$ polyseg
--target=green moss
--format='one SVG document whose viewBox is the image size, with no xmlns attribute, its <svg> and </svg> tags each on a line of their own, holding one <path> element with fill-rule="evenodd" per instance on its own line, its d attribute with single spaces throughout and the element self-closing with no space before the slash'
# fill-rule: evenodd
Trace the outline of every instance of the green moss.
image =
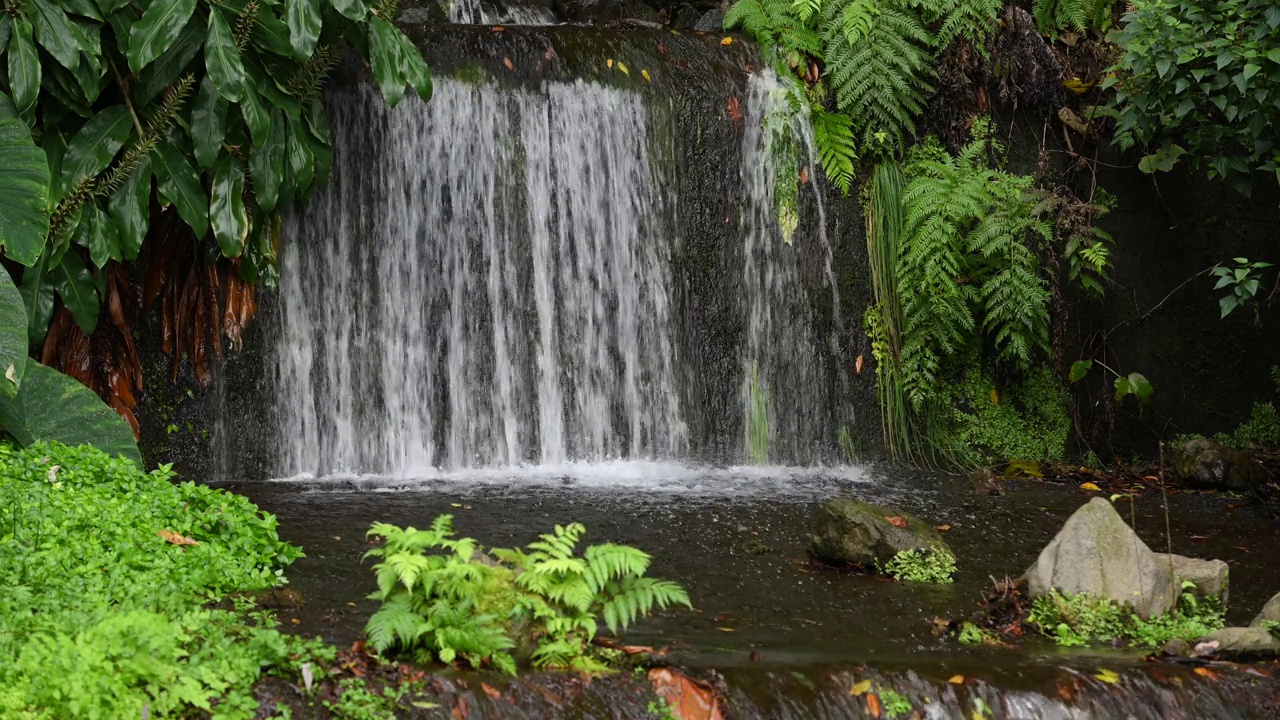
<svg viewBox="0 0 1280 720">
<path fill-rule="evenodd" d="M 1046 367 L 1036 367 L 1015 383 L 1008 384 L 998 383 L 974 365 L 964 372 L 959 384 L 949 387 L 939 413 L 942 423 L 941 444 L 961 455 L 969 455 L 975 466 L 1002 460 L 1059 460 L 1064 457 L 1071 426 L 1065 385 Z"/>
<path fill-rule="evenodd" d="M 957 637 L 961 644 L 970 645 L 984 645 L 997 644 L 999 641 L 997 636 L 991 631 L 979 627 L 973 623 L 965 621 L 962 625 Z"/>
<path fill-rule="evenodd" d="M 899 580 L 940 584 L 948 584 L 952 582 L 956 567 L 955 556 L 945 547 L 938 545 L 927 551 L 913 550 L 901 551 L 883 565 L 878 564 L 878 570 L 883 574 Z"/>
</svg>

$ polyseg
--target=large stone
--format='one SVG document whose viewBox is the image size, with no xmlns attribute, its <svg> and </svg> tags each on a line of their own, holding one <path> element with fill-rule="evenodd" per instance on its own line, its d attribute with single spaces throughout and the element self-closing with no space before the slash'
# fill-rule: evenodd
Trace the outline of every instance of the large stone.
<svg viewBox="0 0 1280 720">
<path fill-rule="evenodd" d="M 725 13 L 721 10 L 717 8 L 706 11 L 694 26 L 695 30 L 701 32 L 721 32 L 723 28 Z"/>
<path fill-rule="evenodd" d="M 1166 613 L 1173 608 L 1177 595 L 1168 563 L 1161 563 L 1159 559 L 1124 521 L 1107 499 L 1095 497 L 1071 516 L 1051 542 L 1042 550 L 1036 563 L 1024 573 L 1030 597 L 1036 597 L 1054 588 L 1069 594 L 1087 593 L 1131 606 L 1141 617 L 1148 618 Z"/>
<path fill-rule="evenodd" d="M 1264 606 L 1261 611 L 1251 623 L 1250 627 L 1261 627 L 1265 621 L 1280 623 L 1280 593 L 1276 593 Z"/>
<path fill-rule="evenodd" d="M 1251 659 L 1275 656 L 1280 653 L 1280 642 L 1268 631 L 1259 627 L 1227 627 L 1210 634 L 1197 641 L 1194 645 L 1198 653 L 1212 654 L 1225 658 Z"/>
<path fill-rule="evenodd" d="M 813 523 L 811 539 L 813 553 L 823 560 L 869 566 L 877 561 L 886 562 L 903 550 L 927 550 L 938 547 L 946 547 L 935 527 L 893 507 L 876 505 L 846 498 L 839 498 L 827 503 L 819 512 Z"/>
<path fill-rule="evenodd" d="M 1263 481 L 1262 467 L 1246 453 L 1205 438 L 1195 438 L 1170 448 L 1168 455 L 1175 476 L 1197 488 L 1239 491 L 1248 491 Z"/>
<path fill-rule="evenodd" d="M 1169 567 L 1172 557 L 1172 570 L 1175 580 L 1175 587 L 1180 588 L 1183 581 L 1189 581 L 1195 584 L 1197 595 L 1207 598 L 1216 597 L 1225 605 L 1227 601 L 1229 576 L 1229 567 L 1226 562 L 1219 560 L 1206 560 L 1177 555 L 1157 553 L 1160 563 Z"/>
</svg>

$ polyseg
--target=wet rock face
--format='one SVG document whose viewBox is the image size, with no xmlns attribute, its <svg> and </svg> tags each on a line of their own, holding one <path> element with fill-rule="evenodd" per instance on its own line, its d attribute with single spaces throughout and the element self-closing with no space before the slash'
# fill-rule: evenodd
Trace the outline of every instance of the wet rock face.
<svg viewBox="0 0 1280 720">
<path fill-rule="evenodd" d="M 1183 581 L 1189 581 L 1195 584 L 1195 593 L 1202 597 L 1216 597 L 1225 605 L 1227 601 L 1229 573 L 1229 568 L 1226 562 L 1219 560 L 1206 560 L 1162 553 L 1157 555 L 1161 564 L 1172 568 L 1176 586 L 1180 588 Z"/>
<path fill-rule="evenodd" d="M 1276 593 L 1264 606 L 1259 614 L 1251 623 L 1250 627 L 1261 627 L 1266 621 L 1280 623 L 1280 593 Z"/>
<path fill-rule="evenodd" d="M 820 510 L 812 525 L 811 542 L 813 554 L 824 561 L 869 566 L 892 559 L 897 553 L 907 550 L 928 550 L 945 545 L 935 527 L 894 507 L 876 505 L 846 498 L 840 498 L 830 502 Z"/>
<path fill-rule="evenodd" d="M 1107 598 L 1119 604 L 1130 604 L 1142 618 L 1149 618 L 1169 612 L 1174 606 L 1178 594 L 1167 559 L 1163 563 L 1130 528 L 1107 500 L 1096 497 L 1072 515 L 1052 541 L 1042 551 L 1037 561 L 1024 575 L 1028 585 L 1028 595 L 1034 598 L 1054 588 L 1070 594 L 1086 593 Z"/>
<path fill-rule="evenodd" d="M 995 496 L 1003 494 L 1004 490 L 1003 480 L 988 468 L 982 468 L 972 472 L 970 478 L 971 487 L 975 495 L 984 496 Z"/>
<path fill-rule="evenodd" d="M 1176 477 L 1197 488 L 1239 491 L 1248 491 L 1263 481 L 1262 468 L 1246 453 L 1205 438 L 1196 438 L 1170 448 L 1169 457 Z"/>
<path fill-rule="evenodd" d="M 1211 654 L 1221 658 L 1246 660 L 1251 659 L 1275 657 L 1280 651 L 1280 642 L 1268 631 L 1259 627 L 1229 627 L 1216 631 L 1194 643 L 1196 654 L 1201 655 Z"/>
</svg>

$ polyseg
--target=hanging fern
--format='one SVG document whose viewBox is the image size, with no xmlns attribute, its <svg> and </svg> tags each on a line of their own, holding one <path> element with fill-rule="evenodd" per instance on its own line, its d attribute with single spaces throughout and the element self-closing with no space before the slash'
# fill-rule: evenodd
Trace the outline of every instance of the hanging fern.
<svg viewBox="0 0 1280 720">
<path fill-rule="evenodd" d="M 815 108 L 810 115 L 816 149 L 826 177 L 844 193 L 849 193 L 856 173 L 857 150 L 851 119 L 842 113 L 832 113 Z"/>
<path fill-rule="evenodd" d="M 1108 30 L 1112 23 L 1116 0 L 1034 0 L 1032 8 L 1038 31 L 1043 34 L 1055 36 L 1062 30 L 1069 30 L 1081 33 L 1093 28 L 1103 31 Z"/>
<path fill-rule="evenodd" d="M 753 37 L 769 59 L 782 59 L 790 67 L 797 67 L 804 55 L 817 56 L 821 53 L 821 42 L 818 36 L 797 13 L 798 2 L 793 4 L 792 0 L 738 0 L 730 8 L 725 17 L 723 25 L 726 30 L 739 28 Z"/>
<path fill-rule="evenodd" d="M 910 5 L 920 10 L 923 21 L 931 27 L 937 27 L 933 46 L 941 52 L 958 40 L 965 41 L 985 55 L 988 42 L 999 28 L 998 16 L 1004 6 L 1004 0 L 910 0 Z"/>
</svg>

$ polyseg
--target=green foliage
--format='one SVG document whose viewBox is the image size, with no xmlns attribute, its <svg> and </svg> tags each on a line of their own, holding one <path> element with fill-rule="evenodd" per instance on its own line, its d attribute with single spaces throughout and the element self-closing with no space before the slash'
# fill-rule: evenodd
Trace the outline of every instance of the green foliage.
<svg viewBox="0 0 1280 720">
<path fill-rule="evenodd" d="M 530 640 L 536 645 L 529 653 L 534 666 L 598 670 L 605 667 L 587 653 L 601 618 L 614 633 L 657 609 L 690 604 L 686 592 L 673 582 L 646 577 L 650 556 L 632 547 L 612 544 L 589 546 L 580 557 L 574 551 L 586 528 L 579 524 L 559 526 L 524 549 L 491 549 L 492 558 L 481 554 L 478 544 L 471 538 L 454 539 L 451 515 L 441 515 L 427 531 L 375 523 L 368 535 L 384 539 L 384 545 L 367 553 L 382 560 L 374 566 L 379 589 L 369 597 L 384 602 L 365 628 L 371 644 L 380 651 L 396 648 L 449 664 L 460 659 L 477 668 L 487 665 L 514 675 L 517 663 L 511 652 Z"/>
<path fill-rule="evenodd" d="M 852 120 L 845 114 L 828 112 L 819 108 L 813 108 L 810 118 L 813 129 L 815 146 L 826 177 L 844 193 L 849 193 L 856 171 L 855 164 L 858 160 L 856 139 L 852 129 Z"/>
<path fill-rule="evenodd" d="M 935 546 L 927 551 L 911 549 L 898 552 L 892 559 L 877 567 L 880 573 L 899 580 L 940 584 L 948 584 L 952 582 L 956 567 L 956 557 L 943 546 Z"/>
<path fill-rule="evenodd" d="M 53 288 L 87 334 L 94 329 L 102 296 L 99 270 L 108 260 L 135 260 L 147 233 L 153 186 L 161 207 L 173 206 L 208 254 L 240 258 L 239 273 L 247 282 L 274 282 L 277 209 L 307 195 L 314 180 L 326 177 L 333 155 L 319 89 L 346 44 L 371 62 L 375 78 L 388 102 L 395 105 L 409 85 L 425 100 L 432 92 L 429 70 L 409 40 L 387 20 L 395 15 L 396 0 L 350 0 L 269 2 L 242 0 L 208 4 L 187 0 L 120 0 L 97 5 L 76 0 L 30 0 L 6 5 L 3 24 L 8 41 L 6 71 L 0 74 L 0 240 L 6 257 L 25 267 L 22 285 L 43 283 Z M 53 303 L 37 306 L 29 296 L 30 340 L 39 343 L 48 325 Z M 89 252 L 70 248 L 73 238 Z"/>
<path fill-rule="evenodd" d="M 1135 647 L 1158 648 L 1173 639 L 1195 640 L 1224 627 L 1225 619 L 1221 604 L 1215 599 L 1201 599 L 1194 592 L 1194 584 L 1184 580 L 1176 609 L 1165 615 L 1145 620 L 1109 599 L 1096 597 L 1085 593 L 1071 595 L 1055 589 L 1036 598 L 1027 619 L 1029 623 L 1060 644 L 1066 646 L 1081 646 L 1093 642 L 1123 641 Z"/>
<path fill-rule="evenodd" d="M 1219 443 L 1238 448 L 1247 448 L 1256 443 L 1271 446 L 1280 446 L 1280 412 L 1278 412 L 1276 403 L 1280 400 L 1280 366 L 1271 368 L 1276 395 L 1274 401 L 1254 404 L 1250 418 L 1230 433 L 1219 433 L 1213 438 Z"/>
<path fill-rule="evenodd" d="M 647 706 L 647 712 L 657 720 L 680 720 L 665 699 L 660 697 L 655 700 L 650 701 Z"/>
<path fill-rule="evenodd" d="M 747 420 L 745 426 L 746 438 L 745 438 L 747 461 L 752 464 L 762 465 L 768 463 L 769 437 L 769 419 L 768 398 L 760 383 L 758 364 L 753 363 L 752 368 L 751 383 L 748 389 Z"/>
<path fill-rule="evenodd" d="M 882 704 L 882 710 L 884 717 L 893 720 L 894 718 L 905 717 L 911 714 L 914 708 L 910 701 L 904 696 L 889 688 L 883 688 L 880 692 L 880 700 Z"/>
<path fill-rule="evenodd" d="M 740 28 L 754 38 L 761 49 L 771 61 L 782 61 L 793 67 L 798 66 L 805 55 L 818 56 L 821 52 L 821 41 L 808 21 L 811 13 L 808 3 L 789 0 L 740 0 L 731 6 L 725 16 L 724 25 L 725 29 Z"/>
<path fill-rule="evenodd" d="M 1066 30 L 1083 33 L 1093 28 L 1104 32 L 1111 27 L 1117 0 L 1034 0 L 1032 8 L 1038 31 L 1043 34 L 1055 36 L 1061 31 Z"/>
<path fill-rule="evenodd" d="M 1261 282 L 1261 270 L 1273 266 L 1270 262 L 1250 261 L 1246 258 L 1234 257 L 1235 267 L 1219 266 L 1214 268 L 1212 273 L 1218 280 L 1213 290 L 1228 288 L 1232 291 L 1219 299 L 1221 313 L 1220 318 L 1225 318 L 1238 308 L 1250 305 L 1258 294 Z"/>
<path fill-rule="evenodd" d="M 999 642 L 998 637 L 991 631 L 979 627 L 973 623 L 967 621 L 963 623 L 957 636 L 958 641 L 962 644 L 967 645 L 987 645 L 994 644 Z"/>
<path fill-rule="evenodd" d="M 1137 143 L 1149 150 L 1140 167 L 1147 172 L 1169 170 L 1182 158 L 1247 194 L 1257 171 L 1272 173 L 1280 181 L 1280 148 L 1274 141 L 1280 125 L 1280 12 L 1273 0 L 1138 0 L 1124 17 L 1121 28 L 1112 37 L 1124 52 L 1102 87 L 1115 87 L 1110 104 L 1117 114 L 1115 139 L 1123 148 Z"/>
<path fill-rule="evenodd" d="M 980 163 L 986 144 L 974 141 L 954 158 L 935 148 L 924 148 L 908 169 L 909 182 L 902 196 L 905 219 L 896 279 L 902 306 L 902 366 L 904 391 L 916 410 L 923 408 L 935 388 L 944 362 L 965 350 L 977 332 L 985 333 L 1001 359 L 1022 370 L 1029 367 L 1033 352 L 1048 348 L 1048 290 L 1032 243 L 1052 241 L 1052 229 L 1045 217 L 1047 206 L 1033 193 L 1033 179 L 986 168 Z"/>
<path fill-rule="evenodd" d="M 22 450 L 0 444 L 0 580 L 7 590 L 0 598 L 0 652 L 9 660 L 0 666 L 0 717 L 67 718 L 141 718 L 145 706 L 154 718 L 217 706 L 217 718 L 251 718 L 258 708 L 249 688 L 265 668 L 294 669 L 299 658 L 317 653 L 315 644 L 278 633 L 269 614 L 211 609 L 204 605 L 233 591 L 269 588 L 281 582 L 280 568 L 301 554 L 278 539 L 274 520 L 241 497 L 189 483 L 173 484 L 167 467 L 146 475 L 131 462 L 88 447 L 37 444 Z M 194 540 L 194 545 L 174 545 L 156 534 L 162 530 Z"/>
<path fill-rule="evenodd" d="M 339 683 L 340 695 L 336 701 L 323 701 L 324 707 L 336 718 L 343 720 L 395 720 L 401 699 L 412 690 L 412 684 L 389 684 L 379 693 L 368 688 L 362 680 L 354 678 L 346 678 Z"/>
<path fill-rule="evenodd" d="M 1004 460 L 1061 460 L 1065 455 L 1066 443 L 1072 429 L 1067 394 L 1061 383 L 1047 367 L 1036 367 L 1015 381 L 999 386 L 975 364 L 965 369 L 958 384 L 943 391 L 941 443 L 964 457 L 969 466 L 985 465 Z"/>
</svg>

